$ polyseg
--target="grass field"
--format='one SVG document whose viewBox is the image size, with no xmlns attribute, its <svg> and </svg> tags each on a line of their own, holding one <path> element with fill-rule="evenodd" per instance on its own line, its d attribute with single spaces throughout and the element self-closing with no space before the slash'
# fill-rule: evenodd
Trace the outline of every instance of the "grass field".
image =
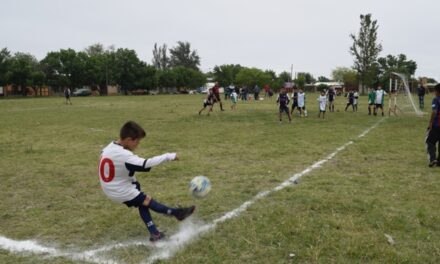
<svg viewBox="0 0 440 264">
<path fill-rule="evenodd" d="M 112 202 L 106 198 L 100 189 L 97 173 L 97 163 L 100 150 L 118 135 L 120 126 L 127 120 L 137 121 L 147 130 L 147 137 L 136 152 L 144 157 L 177 151 L 182 159 L 156 167 L 149 173 L 136 174 L 144 190 L 160 201 L 172 205 L 197 204 L 197 210 L 190 222 L 209 223 L 251 199 L 260 192 L 272 189 L 293 175 L 325 157 L 350 140 L 354 142 L 322 167 L 305 176 L 299 184 L 273 193 L 254 204 L 238 217 L 222 223 L 183 248 L 172 258 L 158 263 L 440 263 L 440 168 L 428 168 L 424 143 L 428 114 L 418 118 L 408 109 L 403 116 L 387 118 L 363 138 L 357 136 L 378 122 L 382 117 L 367 116 L 366 98 L 362 96 L 358 113 L 344 112 L 345 98 L 337 97 L 337 113 L 327 113 L 325 121 L 317 118 L 317 94 L 308 96 L 309 118 L 294 117 L 292 125 L 285 121 L 279 125 L 275 100 L 239 102 L 235 112 L 229 110 L 230 102 L 225 103 L 227 112 L 220 112 L 217 104 L 210 116 L 196 114 L 202 103 L 202 95 L 129 96 L 72 98 L 73 106 L 65 105 L 62 98 L 45 98 L 0 100 L 0 235 L 14 240 L 34 240 L 43 245 L 76 252 L 120 242 L 148 239 L 148 235 L 137 211 Z M 83 263 L 69 258 L 22 253 L 16 254 L 0 248 L 0 263 Z M 104 252 L 106 257 L 119 263 L 142 263 L 154 252 L 154 248 L 138 245 Z M 194 200 L 187 192 L 188 181 L 196 175 L 207 175 L 214 187 L 206 199 Z M 178 223 L 173 219 L 154 214 L 155 223 L 170 235 L 178 231 Z M 386 235 L 392 236 L 394 243 L 390 243 Z"/>
</svg>

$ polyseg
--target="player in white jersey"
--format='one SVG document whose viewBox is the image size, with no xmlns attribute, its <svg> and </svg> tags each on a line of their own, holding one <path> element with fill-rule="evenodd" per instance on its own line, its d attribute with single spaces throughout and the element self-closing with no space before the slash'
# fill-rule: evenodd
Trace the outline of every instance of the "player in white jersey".
<svg viewBox="0 0 440 264">
<path fill-rule="evenodd" d="M 177 153 L 168 153 L 150 158 L 146 159 L 140 157 L 131 152 L 136 149 L 140 142 L 146 135 L 145 130 L 133 121 L 129 121 L 123 125 L 120 131 L 120 137 L 118 141 L 113 141 L 102 150 L 100 158 L 98 173 L 102 189 L 107 196 L 112 200 L 119 203 L 123 203 L 129 207 L 137 207 L 141 217 L 150 233 L 150 241 L 154 242 L 164 237 L 163 233 L 158 231 L 152 219 L 149 209 L 159 213 L 175 217 L 180 221 L 191 215 L 195 209 L 195 206 L 184 208 L 171 208 L 152 199 L 152 197 L 143 193 L 139 184 L 134 174 L 138 171 L 148 172 L 153 167 L 167 161 L 178 160 Z"/>
<path fill-rule="evenodd" d="M 382 87 L 379 85 L 376 91 L 375 100 L 375 101 L 374 115 L 377 115 L 377 109 L 380 108 L 382 112 L 382 116 L 384 116 L 383 105 L 384 107 L 384 98 L 387 93 L 383 90 L 382 91 Z"/>
<path fill-rule="evenodd" d="M 304 116 L 308 116 L 307 115 L 305 104 L 305 100 L 306 100 L 305 94 L 301 88 L 298 93 L 298 107 L 300 114 L 300 118 L 304 113 Z"/>
<path fill-rule="evenodd" d="M 325 116 L 327 101 L 327 97 L 325 92 L 323 90 L 320 95 L 317 100 L 318 100 L 319 106 L 319 113 L 318 118 L 322 117 L 321 116 L 321 113 L 323 113 L 323 118 L 324 120 Z"/>
</svg>

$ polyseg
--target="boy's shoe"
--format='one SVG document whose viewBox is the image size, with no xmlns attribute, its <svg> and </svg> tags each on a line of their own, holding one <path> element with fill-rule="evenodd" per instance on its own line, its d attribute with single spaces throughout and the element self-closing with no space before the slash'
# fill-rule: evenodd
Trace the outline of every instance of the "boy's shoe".
<svg viewBox="0 0 440 264">
<path fill-rule="evenodd" d="M 160 240 L 164 238 L 165 238 L 165 234 L 163 232 L 159 232 L 155 234 L 151 234 L 150 239 L 149 238 L 150 242 L 155 242 Z"/>
<path fill-rule="evenodd" d="M 436 167 L 434 166 L 438 165 L 438 161 L 434 160 L 429 163 L 429 167 Z"/>
<path fill-rule="evenodd" d="M 181 221 L 185 219 L 191 215 L 194 211 L 195 210 L 195 206 L 190 206 L 192 207 L 182 208 L 176 208 L 174 216 L 175 216 L 177 220 Z"/>
</svg>

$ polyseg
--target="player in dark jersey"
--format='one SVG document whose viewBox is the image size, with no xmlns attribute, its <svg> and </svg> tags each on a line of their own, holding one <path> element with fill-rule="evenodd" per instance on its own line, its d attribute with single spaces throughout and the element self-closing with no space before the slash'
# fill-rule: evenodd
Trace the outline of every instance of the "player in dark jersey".
<svg viewBox="0 0 440 264">
<path fill-rule="evenodd" d="M 436 146 L 440 141 L 440 84 L 435 85 L 435 93 L 436 97 L 432 100 L 432 112 L 430 120 L 428 127 L 426 142 L 428 155 L 429 155 L 429 167 L 440 166 L 440 144 L 438 147 L 438 155 L 436 159 Z"/>
<path fill-rule="evenodd" d="M 291 122 L 291 116 L 289 110 L 288 105 L 290 101 L 289 97 L 286 92 L 285 88 L 282 88 L 276 102 L 279 104 L 279 118 L 280 124 L 282 121 L 282 114 L 284 111 L 287 115 L 289 119 L 289 122 Z"/>
<path fill-rule="evenodd" d="M 336 94 L 334 88 L 330 88 L 327 93 L 328 97 L 329 108 L 329 112 L 334 112 L 334 103 Z"/>
<path fill-rule="evenodd" d="M 345 108 L 345 111 L 347 111 L 348 107 L 351 105 L 354 113 L 355 109 L 354 104 L 355 97 L 354 99 L 354 91 L 352 90 L 350 90 L 347 96 L 348 102 L 347 100 L 347 104 Z"/>
<path fill-rule="evenodd" d="M 298 92 L 296 87 L 293 88 L 292 97 L 292 105 L 290 113 L 291 116 L 293 116 L 293 113 L 295 109 L 298 109 L 299 111 L 298 102 Z"/>
<path fill-rule="evenodd" d="M 215 96 L 211 88 L 210 90 L 209 88 L 208 92 L 207 97 L 203 102 L 203 108 L 199 111 L 199 115 L 209 106 L 208 116 L 209 115 L 211 111 L 212 113 L 213 106 L 215 102 Z"/>
<path fill-rule="evenodd" d="M 212 89 L 215 99 L 215 102 L 219 102 L 221 111 L 224 111 L 220 96 L 220 92 L 219 91 L 220 87 L 217 81 Z"/>
</svg>

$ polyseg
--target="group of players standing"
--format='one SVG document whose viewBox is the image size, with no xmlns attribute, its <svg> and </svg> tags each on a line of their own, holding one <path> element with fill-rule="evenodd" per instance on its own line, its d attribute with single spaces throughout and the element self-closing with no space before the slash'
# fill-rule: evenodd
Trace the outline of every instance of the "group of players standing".
<svg viewBox="0 0 440 264">
<path fill-rule="evenodd" d="M 279 119 L 282 123 L 282 114 L 286 113 L 290 122 L 291 122 L 294 111 L 297 110 L 300 117 L 307 117 L 306 102 L 306 93 L 301 89 L 294 87 L 290 97 L 285 87 L 281 89 L 276 101 L 279 106 Z M 381 111 L 381 115 L 384 116 L 384 99 L 387 94 L 380 85 L 376 89 L 370 88 L 368 95 L 368 114 L 377 115 L 380 109 Z M 329 89 L 322 91 L 317 99 L 319 108 L 318 118 L 325 118 L 325 114 L 328 106 L 329 112 L 335 112 L 335 106 L 336 92 L 334 88 L 329 88 Z M 214 87 L 208 90 L 207 96 L 203 102 L 203 106 L 199 111 L 199 116 L 204 110 L 208 109 L 208 116 L 213 110 L 214 103 L 219 103 L 221 112 L 224 110 L 220 94 L 220 85 L 215 83 Z M 351 88 L 346 95 L 347 99 L 347 103 L 345 107 L 346 112 L 351 105 L 353 112 L 357 112 L 358 108 L 359 92 Z M 389 115 L 392 112 L 397 115 L 397 107 L 395 94 L 391 91 Z M 236 91 L 232 89 L 230 96 L 232 104 L 230 109 L 235 110 L 238 99 L 238 95 Z M 289 110 L 289 105 L 292 100 L 291 108 Z"/>
</svg>

